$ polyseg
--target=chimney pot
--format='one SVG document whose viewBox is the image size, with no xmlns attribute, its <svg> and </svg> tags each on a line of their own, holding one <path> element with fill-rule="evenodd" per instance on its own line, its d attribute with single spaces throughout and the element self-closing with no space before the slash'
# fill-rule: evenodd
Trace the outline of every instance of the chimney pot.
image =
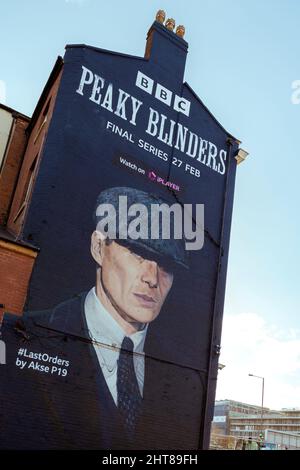
<svg viewBox="0 0 300 470">
<path fill-rule="evenodd" d="M 184 37 L 185 31 L 185 27 L 183 25 L 179 25 L 178 27 L 177 25 L 176 31 L 176 35 L 182 38 Z"/>
<path fill-rule="evenodd" d="M 156 15 L 156 21 L 162 24 L 164 23 L 166 15 L 164 10 L 159 10 Z"/>
<path fill-rule="evenodd" d="M 173 31 L 175 27 L 175 20 L 173 18 L 169 18 L 169 20 L 168 18 L 165 24 L 166 28 L 170 31 Z"/>
</svg>

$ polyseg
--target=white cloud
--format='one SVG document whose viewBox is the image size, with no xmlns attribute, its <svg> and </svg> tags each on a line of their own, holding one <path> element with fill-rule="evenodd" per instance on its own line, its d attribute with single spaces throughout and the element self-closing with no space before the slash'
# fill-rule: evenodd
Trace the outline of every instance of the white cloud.
<svg viewBox="0 0 300 470">
<path fill-rule="evenodd" d="M 0 102 L 3 104 L 5 104 L 6 100 L 6 85 L 4 81 L 2 80 L 0 80 Z"/>
<path fill-rule="evenodd" d="M 261 405 L 262 379 L 247 376 L 251 373 L 265 378 L 264 405 L 270 408 L 279 409 L 285 407 L 300 407 L 300 331 L 296 329 L 283 331 L 272 325 L 267 324 L 261 315 L 253 313 L 245 313 L 237 315 L 225 315 L 223 325 L 221 362 L 227 366 L 218 374 L 217 399 L 233 399 L 252 404 Z"/>
</svg>

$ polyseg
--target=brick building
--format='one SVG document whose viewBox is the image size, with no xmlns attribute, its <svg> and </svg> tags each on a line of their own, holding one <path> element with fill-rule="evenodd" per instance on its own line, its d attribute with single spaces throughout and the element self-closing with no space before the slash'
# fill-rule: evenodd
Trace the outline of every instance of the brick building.
<svg viewBox="0 0 300 470">
<path fill-rule="evenodd" d="M 145 415 L 149 423 L 149 435 L 160 445 L 166 438 L 166 448 L 207 448 L 215 392 L 233 201 L 236 167 L 248 154 L 239 147 L 240 141 L 226 131 L 187 83 L 183 81 L 188 45 L 183 38 L 184 28 L 179 26 L 174 33 L 174 20 L 155 21 L 148 32 L 145 57 L 136 57 L 85 45 L 68 45 L 64 58 L 58 57 L 31 119 L 2 106 L 3 136 L 0 177 L 0 301 L 3 310 L 21 315 L 23 310 L 40 311 L 80 299 L 95 284 L 95 259 L 90 255 L 91 235 L 96 227 L 93 218 L 97 197 L 108 185 L 112 188 L 127 185 L 160 195 L 170 201 L 207 204 L 207 240 L 205 249 L 190 256 L 190 273 L 181 277 L 165 311 L 153 326 L 154 334 L 149 337 L 149 358 L 154 371 L 161 370 L 167 381 L 156 379 L 159 389 L 149 393 L 149 411 Z M 71 329 L 63 325 L 55 326 L 69 348 L 68 336 L 84 346 L 88 366 L 74 356 L 75 347 L 69 352 L 80 369 L 73 369 L 64 384 L 57 408 L 70 406 L 70 420 L 63 417 L 59 431 L 69 441 L 69 427 L 84 443 L 87 435 L 93 446 L 100 445 L 89 419 L 84 427 L 80 421 L 90 416 L 78 410 L 78 404 L 84 408 L 81 392 L 86 396 L 91 417 L 98 406 L 98 371 L 93 378 L 94 364 L 89 362 L 92 337 L 82 339 L 70 320 Z M 172 339 L 167 351 L 160 353 L 151 338 L 161 339 L 163 330 Z M 8 411 L 12 415 L 10 441 L 15 441 L 15 418 L 18 413 L 13 405 Z M 57 414 L 51 397 L 45 404 L 50 417 L 57 423 Z M 167 193 L 168 184 L 174 181 L 183 193 Z M 151 398 L 157 395 L 163 398 L 156 415 Z M 169 394 L 169 377 L 176 377 L 180 378 Z M 167 431 L 156 423 L 166 414 Z M 27 428 L 28 424 L 24 418 L 24 428 L 20 427 L 19 442 Z M 45 389 L 59 398 L 55 389 L 46 384 Z M 28 403 L 32 406 L 31 385 L 28 392 Z M 134 174 L 129 171 L 134 166 L 143 172 Z M 13 380 L 10 384 L 9 397 L 15 389 Z M 112 438 L 119 439 L 120 432 L 112 432 Z M 70 389 L 73 378 L 79 387 Z M 131 164 L 123 165 L 124 154 Z M 172 326 L 166 311 L 172 312 Z M 182 322 L 182 311 L 189 320 Z M 48 324 L 38 326 L 49 331 Z M 78 437 L 73 437 L 73 443 L 79 444 Z M 155 388 L 156 380 L 148 382 Z M 56 348 L 55 335 L 51 340 Z M 63 346 L 59 342 L 59 355 Z M 92 398 L 96 406 L 89 405 Z M 45 428 L 44 418 L 40 430 Z M 95 392 L 88 388 L 95 385 Z M 116 348 L 116 343 L 107 346 Z"/>
<path fill-rule="evenodd" d="M 29 283 L 35 260 L 39 252 L 39 247 L 27 240 L 23 239 L 23 226 L 31 199 L 32 192 L 39 165 L 45 139 L 51 119 L 59 84 L 63 64 L 63 60 L 59 57 L 56 62 L 31 118 L 24 115 L 0 103 L 0 319 L 4 311 L 21 314 L 25 303 Z"/>
</svg>

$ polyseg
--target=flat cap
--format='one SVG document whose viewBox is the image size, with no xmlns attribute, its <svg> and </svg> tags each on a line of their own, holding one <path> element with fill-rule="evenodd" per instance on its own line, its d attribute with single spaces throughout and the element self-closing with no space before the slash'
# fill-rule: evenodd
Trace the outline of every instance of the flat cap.
<svg viewBox="0 0 300 470">
<path fill-rule="evenodd" d="M 185 246 L 184 232 L 182 226 L 181 204 L 177 203 L 171 203 L 158 197 L 157 195 L 129 187 L 112 187 L 101 192 L 98 197 L 95 213 L 95 220 L 98 230 L 107 235 L 107 237 L 128 248 L 146 259 L 153 259 L 171 271 L 179 267 L 188 268 L 187 252 Z"/>
</svg>

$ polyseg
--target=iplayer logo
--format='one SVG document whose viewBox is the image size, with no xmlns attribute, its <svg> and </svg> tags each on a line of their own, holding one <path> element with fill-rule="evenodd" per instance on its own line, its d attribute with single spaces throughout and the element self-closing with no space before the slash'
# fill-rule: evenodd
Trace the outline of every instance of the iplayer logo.
<svg viewBox="0 0 300 470">
<path fill-rule="evenodd" d="M 167 186 L 172 189 L 176 191 L 180 191 L 180 186 L 157 175 L 154 171 L 150 170 L 148 174 L 148 177 L 151 181 L 156 182 L 163 185 L 163 186 Z"/>
<path fill-rule="evenodd" d="M 149 171 L 148 176 L 151 181 L 155 181 L 157 177 L 157 176 L 153 171 Z"/>
</svg>

